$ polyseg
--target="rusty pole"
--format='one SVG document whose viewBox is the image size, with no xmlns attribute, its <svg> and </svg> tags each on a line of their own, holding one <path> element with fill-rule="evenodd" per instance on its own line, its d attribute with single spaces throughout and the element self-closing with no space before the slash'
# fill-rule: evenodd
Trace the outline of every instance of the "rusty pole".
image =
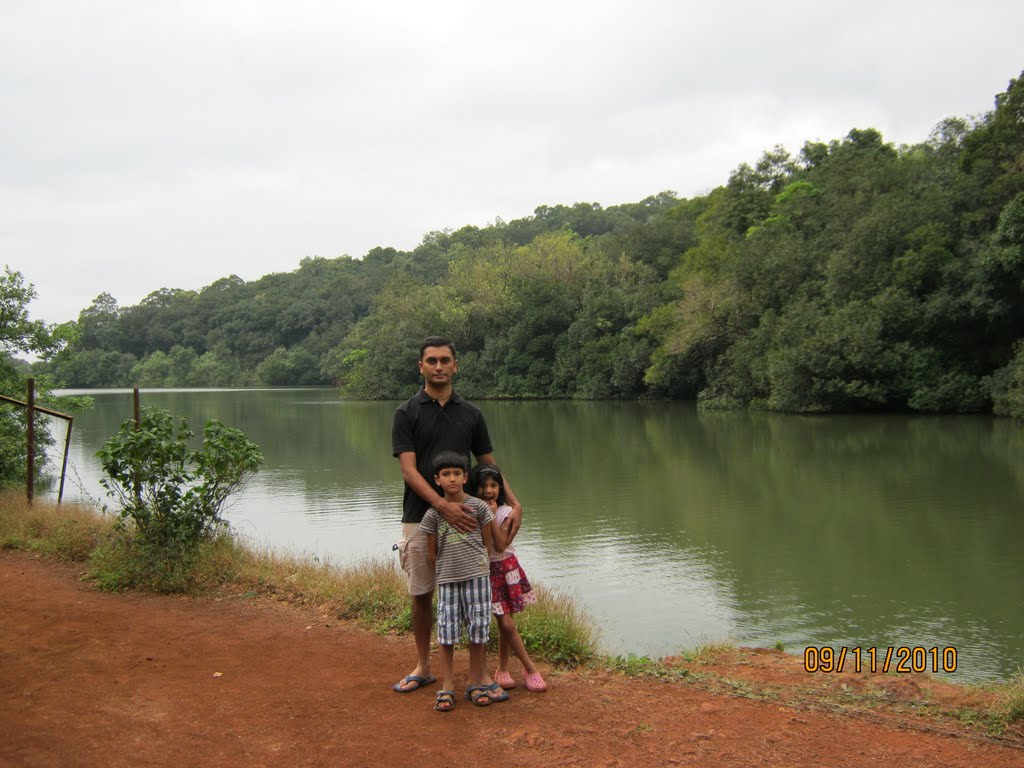
<svg viewBox="0 0 1024 768">
<path fill-rule="evenodd" d="M 35 409 L 35 393 L 34 378 L 28 378 L 27 383 L 27 479 L 27 501 L 30 506 L 34 498 L 35 445 L 34 415 Z"/>
<path fill-rule="evenodd" d="M 66 436 L 61 474 L 57 504 L 60 505 L 62 501 L 69 452 L 72 433 L 73 419 L 68 416 L 67 423 Z"/>
<path fill-rule="evenodd" d="M 133 387 L 133 412 L 136 432 L 140 430 L 141 423 L 140 414 L 140 392 L 139 387 Z M 141 507 L 142 492 L 140 479 L 136 471 L 134 479 L 134 487 L 137 504 Z"/>
<path fill-rule="evenodd" d="M 61 491 L 63 488 L 68 460 L 68 453 L 70 445 L 73 418 L 66 414 L 62 413 L 40 406 L 34 406 L 33 410 L 55 417 L 63 419 L 67 422 L 67 433 L 65 443 L 65 449 L 62 468 L 61 483 Z M 8 402 L 17 406 L 21 407 L 30 408 L 29 403 L 25 402 L 0 394 L 0 402 Z M 34 453 L 32 453 L 33 459 L 34 465 Z M 60 495 L 57 502 L 60 503 Z"/>
</svg>

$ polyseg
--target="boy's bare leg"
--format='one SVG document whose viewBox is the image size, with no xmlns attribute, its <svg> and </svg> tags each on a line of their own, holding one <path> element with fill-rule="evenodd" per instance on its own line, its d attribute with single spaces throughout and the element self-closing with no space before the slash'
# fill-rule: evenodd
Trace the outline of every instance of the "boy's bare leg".
<svg viewBox="0 0 1024 768">
<path fill-rule="evenodd" d="M 441 680 L 441 686 L 440 690 L 447 691 L 454 691 L 453 663 L 454 651 L 454 645 L 439 645 L 438 661 Z"/>
<path fill-rule="evenodd" d="M 485 644 L 477 643 L 469 643 L 469 685 L 489 685 L 493 682 L 487 673 L 485 668 L 486 664 L 486 648 Z"/>
<path fill-rule="evenodd" d="M 431 672 L 431 660 L 430 656 L 431 634 L 433 623 L 433 592 L 412 596 L 412 621 L 417 653 L 417 667 L 409 674 L 429 679 Z M 400 686 L 408 691 L 417 688 L 417 683 L 411 681 Z"/>
</svg>

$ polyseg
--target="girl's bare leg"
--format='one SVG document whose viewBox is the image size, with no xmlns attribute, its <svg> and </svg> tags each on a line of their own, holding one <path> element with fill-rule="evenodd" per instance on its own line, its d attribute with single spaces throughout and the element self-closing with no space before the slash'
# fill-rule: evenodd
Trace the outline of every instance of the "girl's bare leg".
<svg viewBox="0 0 1024 768">
<path fill-rule="evenodd" d="M 538 670 L 529 655 L 516 625 L 514 617 L 510 614 L 504 614 L 497 617 L 500 631 L 499 646 L 499 663 L 505 663 L 500 669 L 507 669 L 508 658 L 507 654 L 509 650 L 520 660 L 527 674 L 535 674 Z M 501 651 L 502 645 L 506 646 L 506 656 L 502 660 Z"/>
<path fill-rule="evenodd" d="M 498 656 L 498 670 L 507 672 L 510 656 L 510 650 L 509 645 L 506 639 L 506 633 L 501 626 L 501 618 L 499 615 L 499 629 Z"/>
</svg>

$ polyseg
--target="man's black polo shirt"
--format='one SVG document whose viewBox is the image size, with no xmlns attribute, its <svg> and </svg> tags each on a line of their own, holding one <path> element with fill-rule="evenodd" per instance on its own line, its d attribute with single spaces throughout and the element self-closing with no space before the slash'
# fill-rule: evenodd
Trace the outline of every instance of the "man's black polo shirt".
<svg viewBox="0 0 1024 768">
<path fill-rule="evenodd" d="M 472 457 L 494 452 L 482 412 L 470 402 L 453 393 L 443 408 L 421 388 L 418 393 L 396 409 L 393 420 L 392 437 L 393 456 L 410 451 L 415 452 L 417 468 L 422 476 L 443 496 L 439 488 L 434 484 L 433 459 L 441 451 L 450 450 L 463 454 L 471 464 Z M 403 523 L 419 523 L 430 506 L 406 484 L 403 499 Z"/>
</svg>

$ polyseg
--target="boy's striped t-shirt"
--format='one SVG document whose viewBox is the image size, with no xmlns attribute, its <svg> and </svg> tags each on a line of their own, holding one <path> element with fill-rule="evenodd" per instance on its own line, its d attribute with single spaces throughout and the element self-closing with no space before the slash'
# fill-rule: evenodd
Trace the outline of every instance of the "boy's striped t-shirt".
<svg viewBox="0 0 1024 768">
<path fill-rule="evenodd" d="M 489 574 L 489 556 L 483 540 L 482 529 L 495 518 L 486 502 L 468 495 L 464 502 L 474 508 L 474 513 L 478 526 L 470 532 L 461 532 L 449 525 L 438 511 L 432 507 L 426 512 L 419 528 L 426 533 L 437 535 L 437 561 L 436 578 L 438 584 L 449 583 L 478 578 Z"/>
</svg>

